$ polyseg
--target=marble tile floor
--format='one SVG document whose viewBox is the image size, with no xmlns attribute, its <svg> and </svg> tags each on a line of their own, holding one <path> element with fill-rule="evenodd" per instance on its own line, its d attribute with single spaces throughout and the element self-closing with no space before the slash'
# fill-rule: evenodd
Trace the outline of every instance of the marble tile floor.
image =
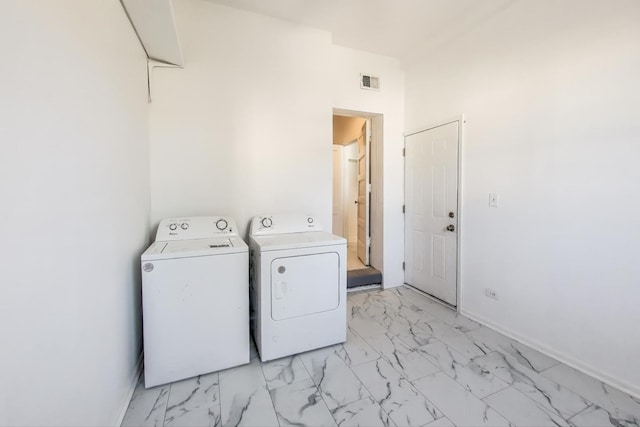
<svg viewBox="0 0 640 427">
<path fill-rule="evenodd" d="M 138 383 L 122 426 L 460 426 L 511 426 L 640 427 L 640 400 L 626 394 L 452 311 L 407 287 L 357 292 L 348 294 L 348 339 L 345 343 L 261 364 L 254 347 L 250 364 L 149 389 Z"/>
</svg>

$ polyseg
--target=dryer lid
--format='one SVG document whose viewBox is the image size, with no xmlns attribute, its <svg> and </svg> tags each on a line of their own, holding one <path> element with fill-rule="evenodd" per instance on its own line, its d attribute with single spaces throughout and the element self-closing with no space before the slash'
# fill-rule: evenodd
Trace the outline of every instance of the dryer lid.
<svg viewBox="0 0 640 427">
<path fill-rule="evenodd" d="M 325 232 L 305 232 L 303 233 L 295 233 L 251 236 L 250 238 L 255 244 L 259 246 L 261 251 L 268 251 L 292 249 L 320 247 L 327 246 L 342 245 L 346 246 L 347 242 L 343 237 L 338 236 Z"/>
</svg>

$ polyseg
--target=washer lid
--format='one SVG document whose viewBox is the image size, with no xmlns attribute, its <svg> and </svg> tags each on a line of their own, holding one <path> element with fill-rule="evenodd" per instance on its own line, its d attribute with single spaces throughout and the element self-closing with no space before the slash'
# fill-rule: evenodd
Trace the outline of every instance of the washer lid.
<svg viewBox="0 0 640 427">
<path fill-rule="evenodd" d="M 250 238 L 259 246 L 261 251 L 267 251 L 291 249 L 317 247 L 339 245 L 345 245 L 346 247 L 347 242 L 345 238 L 326 232 L 303 232 L 301 233 L 295 233 L 279 234 L 259 236 L 251 236 Z"/>
<path fill-rule="evenodd" d="M 233 237 L 229 238 L 214 238 L 185 240 L 167 241 L 157 241 L 150 246 L 142 255 L 142 260 L 166 259 L 229 254 L 244 252 L 248 251 L 247 245 L 238 237 Z"/>
</svg>

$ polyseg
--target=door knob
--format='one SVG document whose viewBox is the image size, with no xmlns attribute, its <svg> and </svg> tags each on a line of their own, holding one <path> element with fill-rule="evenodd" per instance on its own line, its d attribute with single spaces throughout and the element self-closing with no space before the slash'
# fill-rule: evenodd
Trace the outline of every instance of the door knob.
<svg viewBox="0 0 640 427">
<path fill-rule="evenodd" d="M 454 212 L 449 212 L 448 216 L 451 218 L 454 218 L 455 215 Z"/>
<path fill-rule="evenodd" d="M 451 224 L 452 225 L 448 225 L 446 228 L 446 230 L 451 231 L 451 232 L 455 231 L 455 226 Z"/>
</svg>

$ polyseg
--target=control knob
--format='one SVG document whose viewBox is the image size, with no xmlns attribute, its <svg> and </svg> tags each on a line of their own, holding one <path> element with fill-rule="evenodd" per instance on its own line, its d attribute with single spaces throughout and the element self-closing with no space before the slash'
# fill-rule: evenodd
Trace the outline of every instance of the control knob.
<svg viewBox="0 0 640 427">
<path fill-rule="evenodd" d="M 267 228 L 271 227 L 272 223 L 272 222 L 271 218 L 263 218 L 261 221 L 262 226 L 266 228 Z"/>
<path fill-rule="evenodd" d="M 189 228 L 189 224 L 187 223 L 183 223 L 182 222 L 181 227 L 183 230 L 187 230 Z"/>
<path fill-rule="evenodd" d="M 175 231 L 177 228 L 177 224 L 173 223 L 169 225 L 169 229 L 172 231 Z"/>
<path fill-rule="evenodd" d="M 220 219 L 216 221 L 216 227 L 219 229 L 217 230 L 223 231 L 228 227 L 228 223 L 227 221 L 223 219 Z"/>
</svg>

